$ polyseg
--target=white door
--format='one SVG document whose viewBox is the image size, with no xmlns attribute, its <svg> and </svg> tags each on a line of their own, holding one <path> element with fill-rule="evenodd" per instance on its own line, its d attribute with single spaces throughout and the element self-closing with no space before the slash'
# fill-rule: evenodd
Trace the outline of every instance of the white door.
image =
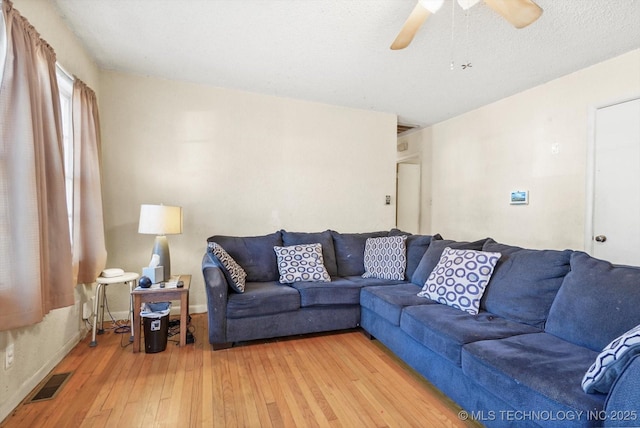
<svg viewBox="0 0 640 428">
<path fill-rule="evenodd" d="M 415 234 L 419 233 L 420 215 L 420 188 L 421 164 L 402 163 L 398 163 L 397 176 L 397 210 L 396 227 L 403 231 Z"/>
<path fill-rule="evenodd" d="M 595 116 L 594 198 L 593 211 L 592 256 L 619 264 L 640 265 L 640 98 L 606 107 L 597 110 Z"/>
</svg>

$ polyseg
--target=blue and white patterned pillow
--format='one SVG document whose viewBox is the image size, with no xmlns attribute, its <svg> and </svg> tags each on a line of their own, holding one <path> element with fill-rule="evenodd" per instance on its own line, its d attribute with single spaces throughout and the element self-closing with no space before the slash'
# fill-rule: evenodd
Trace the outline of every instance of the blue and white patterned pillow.
<svg viewBox="0 0 640 428">
<path fill-rule="evenodd" d="M 588 370 L 584 376 L 581 384 L 583 390 L 587 393 L 594 393 L 599 392 L 607 394 L 616 379 L 620 374 L 629 360 L 636 355 L 640 354 L 640 324 L 617 338 L 607 345 L 597 357 L 595 361 Z"/>
<path fill-rule="evenodd" d="M 479 310 L 480 300 L 493 272 L 495 266 L 502 253 L 470 250 L 458 250 L 446 247 L 443 251 L 439 261 L 428 278 L 418 296 L 427 298 L 476 315 Z"/>
<path fill-rule="evenodd" d="M 218 244 L 215 242 L 209 242 L 208 247 L 209 251 L 216 256 L 223 266 L 223 272 L 229 284 L 233 290 L 239 293 L 243 293 L 245 289 L 246 279 L 246 273 L 242 267 Z"/>
<path fill-rule="evenodd" d="M 364 254 L 364 263 L 365 273 L 361 276 L 364 278 L 376 278 L 394 280 L 403 280 L 406 268 L 406 235 L 395 236 L 372 238 L 366 239 Z"/>
<path fill-rule="evenodd" d="M 284 247 L 274 246 L 274 250 L 277 257 L 278 268 L 280 275 L 280 283 L 286 284 L 300 281 L 321 282 L 330 282 L 331 279 L 324 265 L 321 243 L 298 245 Z"/>
</svg>

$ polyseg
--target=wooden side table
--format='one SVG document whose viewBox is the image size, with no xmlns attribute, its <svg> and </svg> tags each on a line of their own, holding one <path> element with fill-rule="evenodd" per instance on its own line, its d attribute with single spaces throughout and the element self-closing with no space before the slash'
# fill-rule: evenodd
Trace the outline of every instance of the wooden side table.
<svg viewBox="0 0 640 428">
<path fill-rule="evenodd" d="M 184 285 L 182 288 L 171 287 L 157 288 L 148 288 L 146 289 L 138 287 L 131 292 L 133 299 L 133 320 L 132 325 L 133 339 L 133 353 L 140 352 L 141 328 L 141 319 L 140 312 L 142 303 L 149 302 L 162 302 L 176 300 L 180 300 L 180 346 L 185 346 L 186 342 L 187 322 L 188 324 L 189 291 L 191 275 L 179 275 L 179 280 L 183 281 Z M 175 276 L 172 281 L 176 280 Z"/>
<path fill-rule="evenodd" d="M 92 339 L 89 346 L 93 347 L 97 346 L 96 335 L 96 330 L 98 329 L 98 334 L 102 334 L 104 331 L 103 327 L 104 317 L 105 289 L 106 285 L 121 283 L 129 285 L 130 293 L 136 285 L 139 274 L 132 272 L 126 272 L 121 275 L 113 277 L 98 277 L 96 280 L 97 285 L 94 300 L 94 308 L 92 334 Z M 132 319 L 133 306 L 130 300 L 129 305 L 129 318 Z M 130 340 L 133 341 L 133 335 L 131 335 Z M 100 323 L 100 327 L 98 328 L 98 322 Z M 100 307 L 100 314 L 98 309 Z"/>
</svg>

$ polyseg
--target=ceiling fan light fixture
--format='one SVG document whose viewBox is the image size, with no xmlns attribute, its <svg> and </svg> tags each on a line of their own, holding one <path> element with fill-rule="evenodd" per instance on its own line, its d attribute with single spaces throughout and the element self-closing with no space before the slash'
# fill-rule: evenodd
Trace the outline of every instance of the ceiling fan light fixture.
<svg viewBox="0 0 640 428">
<path fill-rule="evenodd" d="M 456 0 L 458 1 L 458 3 L 463 10 L 467 10 L 469 9 L 478 3 L 481 0 Z"/>
<path fill-rule="evenodd" d="M 444 0 L 419 0 L 419 3 L 427 10 L 432 13 L 436 13 L 442 6 L 444 2 Z"/>
</svg>

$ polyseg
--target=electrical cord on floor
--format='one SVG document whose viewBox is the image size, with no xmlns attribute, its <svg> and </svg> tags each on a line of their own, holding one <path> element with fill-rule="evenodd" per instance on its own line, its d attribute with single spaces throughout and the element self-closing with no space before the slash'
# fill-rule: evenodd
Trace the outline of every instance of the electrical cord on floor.
<svg viewBox="0 0 640 428">
<path fill-rule="evenodd" d="M 105 292 L 104 299 L 104 305 L 110 318 L 113 325 L 111 328 L 115 334 L 122 334 L 121 338 L 120 343 L 121 348 L 125 348 L 132 344 L 131 338 L 131 334 L 128 336 L 123 335 L 126 333 L 131 333 L 131 325 L 130 314 L 129 312 L 126 320 L 116 320 L 110 311 L 108 304 L 108 298 Z M 126 343 L 124 343 L 125 337 L 128 337 Z"/>
<path fill-rule="evenodd" d="M 170 338 L 180 334 L 180 322 L 179 318 L 174 320 L 169 320 L 168 331 L 168 337 Z M 186 335 L 186 344 L 195 343 L 196 340 L 194 335 L 195 327 L 191 323 L 191 315 L 188 315 L 188 323 Z M 179 340 L 169 339 L 169 341 L 179 344 Z"/>
<path fill-rule="evenodd" d="M 131 332 L 130 320 L 128 318 L 125 320 L 116 320 L 110 311 L 108 304 L 108 299 L 105 293 L 105 306 L 114 327 L 112 328 L 116 334 L 122 334 Z M 120 321 L 126 321 L 124 323 Z"/>
</svg>

